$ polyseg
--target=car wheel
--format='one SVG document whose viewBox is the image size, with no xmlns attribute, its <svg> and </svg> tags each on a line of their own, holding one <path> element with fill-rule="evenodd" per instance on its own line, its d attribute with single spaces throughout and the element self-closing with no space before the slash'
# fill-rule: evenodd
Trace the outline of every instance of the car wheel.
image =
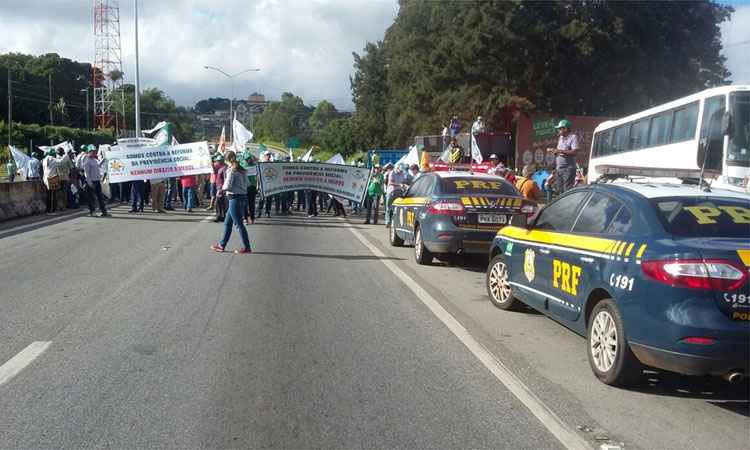
<svg viewBox="0 0 750 450">
<path fill-rule="evenodd" d="M 432 263 L 433 257 L 432 253 L 425 247 L 422 237 L 422 233 L 420 228 L 416 226 L 415 233 L 414 247 L 415 251 L 415 259 L 418 264 L 423 265 L 428 265 Z"/>
<path fill-rule="evenodd" d="M 514 310 L 519 308 L 520 302 L 512 296 L 507 266 L 503 260 L 501 255 L 496 255 L 490 262 L 486 274 L 486 290 L 492 304 L 497 307 L 504 310 Z"/>
<path fill-rule="evenodd" d="M 616 386 L 623 386 L 634 383 L 642 375 L 642 366 L 630 349 L 625 337 L 623 323 L 618 309 L 613 299 L 604 299 L 595 306 L 591 314 L 588 326 L 587 341 L 587 350 L 589 363 L 595 375 L 606 384 Z"/>
<path fill-rule="evenodd" d="M 393 223 L 392 223 L 390 227 L 389 228 L 389 239 L 391 246 L 398 247 L 402 247 L 404 242 L 403 239 L 399 237 L 396 231 L 396 228 Z"/>
</svg>

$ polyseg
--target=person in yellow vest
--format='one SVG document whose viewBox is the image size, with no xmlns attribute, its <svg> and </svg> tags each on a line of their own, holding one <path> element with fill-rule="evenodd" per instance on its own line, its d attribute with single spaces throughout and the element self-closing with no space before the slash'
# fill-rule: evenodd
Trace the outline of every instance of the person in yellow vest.
<svg viewBox="0 0 750 450">
<path fill-rule="evenodd" d="M 520 191 L 524 198 L 537 202 L 541 202 L 544 198 L 543 194 L 537 184 L 531 177 L 535 171 L 535 167 L 530 164 L 523 167 L 522 176 L 517 178 L 515 182 L 516 188 Z"/>
</svg>

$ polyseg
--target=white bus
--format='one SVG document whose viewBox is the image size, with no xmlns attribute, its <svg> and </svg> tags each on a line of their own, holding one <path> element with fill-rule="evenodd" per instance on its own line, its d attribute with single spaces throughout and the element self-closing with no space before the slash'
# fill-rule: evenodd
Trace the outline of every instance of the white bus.
<svg viewBox="0 0 750 450">
<path fill-rule="evenodd" d="M 603 169 L 597 170 L 597 166 L 634 166 L 650 169 L 673 169 L 696 172 L 701 170 L 705 159 L 705 171 L 719 174 L 712 185 L 738 191 L 744 191 L 750 174 L 750 85 L 735 85 L 709 89 L 617 120 L 604 122 L 595 129 L 589 163 L 588 181 L 594 181 L 599 178 Z"/>
</svg>

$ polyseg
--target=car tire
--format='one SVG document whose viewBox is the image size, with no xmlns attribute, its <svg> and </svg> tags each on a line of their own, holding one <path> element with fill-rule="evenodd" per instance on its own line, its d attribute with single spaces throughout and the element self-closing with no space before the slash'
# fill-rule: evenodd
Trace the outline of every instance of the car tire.
<svg viewBox="0 0 750 450">
<path fill-rule="evenodd" d="M 501 255 L 496 255 L 489 263 L 486 273 L 486 290 L 492 304 L 497 307 L 504 310 L 516 310 L 520 308 L 521 302 L 514 298 L 512 294 L 508 278 L 508 271 L 507 266 Z"/>
<path fill-rule="evenodd" d="M 389 228 L 389 241 L 391 246 L 398 247 L 402 247 L 404 243 L 404 240 L 398 236 L 397 231 L 396 233 L 396 228 L 393 223 L 392 223 L 390 227 Z"/>
<path fill-rule="evenodd" d="M 607 298 L 597 303 L 590 316 L 586 341 L 588 358 L 592 370 L 599 380 L 606 384 L 614 386 L 624 386 L 634 383 L 641 377 L 643 368 L 628 345 L 624 332 L 623 321 L 614 300 Z"/>
<path fill-rule="evenodd" d="M 415 229 L 415 237 L 414 242 L 415 256 L 415 260 L 418 264 L 423 265 L 428 265 L 432 263 L 433 259 L 433 254 L 425 247 L 424 242 L 422 238 L 422 234 L 421 229 L 417 226 Z"/>
</svg>

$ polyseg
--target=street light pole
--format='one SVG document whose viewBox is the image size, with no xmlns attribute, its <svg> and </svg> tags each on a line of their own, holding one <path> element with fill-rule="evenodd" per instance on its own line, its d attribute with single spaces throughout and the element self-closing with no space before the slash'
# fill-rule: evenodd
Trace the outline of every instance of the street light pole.
<svg viewBox="0 0 750 450">
<path fill-rule="evenodd" d="M 229 112 L 230 120 L 230 124 L 232 124 L 233 117 L 232 116 L 233 108 L 234 86 L 234 78 L 240 75 L 250 72 L 258 72 L 261 70 L 259 68 L 247 69 L 231 75 L 221 69 L 217 67 L 209 66 L 204 66 L 205 69 L 217 71 L 226 77 L 230 80 L 231 89 L 230 108 Z M 234 142 L 233 137 L 233 128 L 234 127 L 230 126 L 230 138 L 232 142 Z"/>
<path fill-rule="evenodd" d="M 141 139 L 140 106 L 140 92 L 139 85 L 140 87 L 139 76 L 139 54 L 138 31 L 138 0 L 134 0 L 135 8 L 135 126 L 136 138 Z"/>
</svg>

